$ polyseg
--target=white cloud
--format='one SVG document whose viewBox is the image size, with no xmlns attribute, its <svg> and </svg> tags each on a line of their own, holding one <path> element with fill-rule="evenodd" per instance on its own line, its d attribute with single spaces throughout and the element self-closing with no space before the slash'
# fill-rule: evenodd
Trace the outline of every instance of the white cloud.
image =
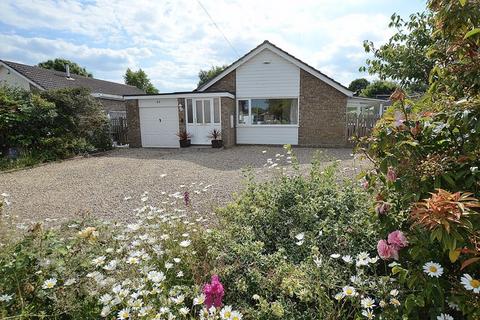
<svg viewBox="0 0 480 320">
<path fill-rule="evenodd" d="M 40 0 L 36 1 L 20 0 L 5 0 L 0 3 L 0 21 L 11 28 L 4 32 L 0 28 L 0 58 L 21 59 L 28 63 L 35 63 L 47 58 L 62 56 L 82 63 L 98 77 L 119 81 L 127 67 L 144 68 L 160 90 L 186 90 L 195 88 L 198 70 L 213 65 L 229 63 L 238 58 L 238 54 L 234 52 L 197 2 L 193 0 L 134 1 L 126 0 L 113 1 L 105 0 L 82 2 L 75 0 Z M 296 3 L 286 0 L 269 1 L 247 0 L 221 1 L 215 0 L 200 0 L 204 6 L 241 55 L 266 39 L 345 84 L 358 76 L 357 69 L 363 62 L 362 40 L 369 39 L 381 42 L 388 38 L 390 32 L 386 27 L 391 12 L 381 13 L 362 12 L 362 8 L 367 5 L 368 0 L 346 0 L 342 1 L 306 0 Z M 370 6 L 378 5 L 382 0 L 369 1 Z"/>
</svg>

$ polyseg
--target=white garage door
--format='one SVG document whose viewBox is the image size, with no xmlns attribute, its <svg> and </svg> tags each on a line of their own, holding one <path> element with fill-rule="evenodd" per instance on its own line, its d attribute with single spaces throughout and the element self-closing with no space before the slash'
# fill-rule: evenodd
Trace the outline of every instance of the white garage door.
<svg viewBox="0 0 480 320">
<path fill-rule="evenodd" d="M 177 103 L 177 99 L 153 99 L 151 100 L 139 100 L 139 109 L 141 133 L 142 145 L 144 147 L 162 147 L 175 148 L 179 147 L 179 141 L 176 135 L 179 129 L 179 124 Z"/>
</svg>

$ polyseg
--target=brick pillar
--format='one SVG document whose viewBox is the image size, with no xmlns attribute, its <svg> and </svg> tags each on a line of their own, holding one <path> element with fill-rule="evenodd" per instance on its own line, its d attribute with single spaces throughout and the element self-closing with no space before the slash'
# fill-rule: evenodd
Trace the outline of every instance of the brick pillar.
<svg viewBox="0 0 480 320">
<path fill-rule="evenodd" d="M 126 100 L 126 105 L 127 127 L 128 125 L 127 136 L 130 149 L 131 148 L 138 148 L 142 147 L 139 111 L 138 100 Z"/>
</svg>

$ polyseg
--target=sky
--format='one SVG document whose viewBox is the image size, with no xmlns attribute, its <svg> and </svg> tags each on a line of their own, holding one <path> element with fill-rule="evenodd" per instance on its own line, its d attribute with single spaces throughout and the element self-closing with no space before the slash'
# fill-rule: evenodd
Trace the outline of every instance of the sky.
<svg viewBox="0 0 480 320">
<path fill-rule="evenodd" d="M 199 69 L 208 69 L 214 65 L 230 64 L 266 39 L 345 85 L 359 77 L 373 77 L 358 71 L 368 56 L 363 49 L 363 40 L 367 39 L 379 44 L 385 43 L 394 31 L 387 27 L 391 16 L 395 12 L 406 17 L 425 8 L 425 1 L 415 0 L 276 0 L 270 1 L 252 0 L 99 0 L 0 0 L 0 59 L 9 60 L 32 65 L 48 59 L 60 57 L 75 61 L 94 74 L 95 78 L 121 82 L 127 68 L 145 70 L 156 87 L 162 92 L 193 90 L 197 86 Z"/>
</svg>

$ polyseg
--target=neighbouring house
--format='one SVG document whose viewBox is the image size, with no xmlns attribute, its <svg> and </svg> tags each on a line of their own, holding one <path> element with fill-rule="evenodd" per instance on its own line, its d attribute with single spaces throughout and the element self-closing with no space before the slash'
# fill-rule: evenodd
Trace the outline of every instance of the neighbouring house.
<svg viewBox="0 0 480 320">
<path fill-rule="evenodd" d="M 83 87 L 89 89 L 91 93 L 103 106 L 106 113 L 112 118 L 125 117 L 126 113 L 125 101 L 122 95 L 133 94 L 144 94 L 144 91 L 133 86 L 92 78 L 86 77 L 70 73 L 67 67 L 67 72 L 63 72 L 41 68 L 37 66 L 32 66 L 4 60 L 0 60 L 0 85 L 5 85 L 19 88 L 31 91 L 36 90 L 40 91 L 54 89 Z"/>
<path fill-rule="evenodd" d="M 128 139 L 131 147 L 180 147 L 176 133 L 180 130 L 186 130 L 192 135 L 191 144 L 202 145 L 210 144 L 209 132 L 215 129 L 221 129 L 224 145 L 228 147 L 238 144 L 254 144 L 277 145 L 288 144 L 304 146 L 345 146 L 347 142 L 346 135 L 347 112 L 360 113 L 364 110 L 382 113 L 384 100 L 357 97 L 344 86 L 319 71 L 267 41 L 264 42 L 230 65 L 220 74 L 194 91 L 166 93 L 151 95 L 124 95 L 127 102 Z"/>
</svg>

